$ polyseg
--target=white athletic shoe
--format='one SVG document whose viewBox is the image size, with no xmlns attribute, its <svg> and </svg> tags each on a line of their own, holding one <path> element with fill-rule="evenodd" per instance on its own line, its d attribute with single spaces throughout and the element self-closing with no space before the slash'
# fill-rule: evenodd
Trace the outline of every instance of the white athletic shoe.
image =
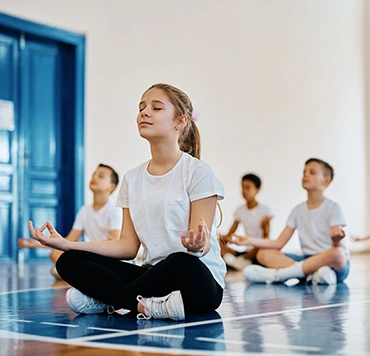
<svg viewBox="0 0 370 356">
<path fill-rule="evenodd" d="M 111 306 L 103 303 L 93 298 L 83 294 L 78 290 L 74 288 L 70 288 L 66 294 L 66 301 L 70 309 L 74 312 L 78 314 L 91 314 L 102 313 L 106 311 L 110 314 L 114 313 L 114 308 Z"/>
<path fill-rule="evenodd" d="M 244 268 L 243 273 L 246 279 L 250 282 L 272 284 L 270 283 L 278 282 L 277 275 L 277 269 L 268 268 L 257 265 L 251 265 Z"/>
<path fill-rule="evenodd" d="M 336 284 L 337 283 L 337 279 L 335 271 L 328 266 L 324 266 L 320 268 L 317 271 L 312 274 L 312 284 L 315 285 L 319 284 L 328 285 Z"/>
<path fill-rule="evenodd" d="M 142 301 L 143 297 L 139 295 L 137 298 L 138 302 L 144 306 L 144 313 L 139 313 L 137 317 L 139 319 L 148 319 L 152 318 L 157 319 L 162 319 L 185 320 L 185 314 L 183 302 L 182 297 L 180 291 L 175 291 L 163 297 L 154 297 L 148 298 L 144 301 Z"/>
</svg>

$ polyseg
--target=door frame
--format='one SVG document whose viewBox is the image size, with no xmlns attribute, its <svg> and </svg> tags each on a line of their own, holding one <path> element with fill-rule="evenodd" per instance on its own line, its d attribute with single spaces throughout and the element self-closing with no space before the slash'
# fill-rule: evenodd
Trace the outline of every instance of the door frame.
<svg viewBox="0 0 370 356">
<path fill-rule="evenodd" d="M 74 84 L 74 106 L 71 111 L 71 115 L 66 125 L 73 130 L 73 142 L 70 143 L 69 154 L 73 155 L 73 183 L 74 188 L 73 195 L 73 201 L 69 206 L 74 208 L 74 216 L 84 202 L 84 161 L 85 157 L 84 136 L 84 118 L 85 110 L 84 106 L 85 84 L 85 36 L 83 35 L 18 18 L 0 12 L 0 27 L 19 32 L 24 34 L 55 41 L 67 45 L 72 48 L 73 57 L 72 59 L 75 83 Z"/>
</svg>

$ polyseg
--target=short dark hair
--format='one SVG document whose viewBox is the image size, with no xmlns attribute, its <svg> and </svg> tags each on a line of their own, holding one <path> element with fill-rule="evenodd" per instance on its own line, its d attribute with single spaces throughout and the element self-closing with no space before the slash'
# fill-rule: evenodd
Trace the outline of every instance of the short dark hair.
<svg viewBox="0 0 370 356">
<path fill-rule="evenodd" d="M 110 166 L 102 163 L 97 166 L 100 167 L 107 168 L 111 170 L 111 182 L 117 186 L 119 182 L 119 178 L 118 173 Z"/>
<path fill-rule="evenodd" d="M 334 175 L 334 171 L 333 167 L 326 162 L 320 159 L 316 158 L 309 158 L 305 163 L 306 166 L 308 163 L 315 162 L 321 165 L 323 169 L 324 175 L 325 176 L 329 176 L 333 181 Z"/>
<path fill-rule="evenodd" d="M 260 188 L 262 184 L 261 180 L 257 175 L 250 173 L 248 173 L 242 177 L 242 182 L 246 180 L 253 182 L 257 189 L 261 189 Z"/>
</svg>

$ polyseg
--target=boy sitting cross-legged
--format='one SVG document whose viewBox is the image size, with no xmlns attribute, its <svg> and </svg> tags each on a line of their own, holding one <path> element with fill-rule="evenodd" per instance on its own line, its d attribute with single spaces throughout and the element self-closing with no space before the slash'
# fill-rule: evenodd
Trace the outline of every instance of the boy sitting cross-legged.
<svg viewBox="0 0 370 356">
<path fill-rule="evenodd" d="M 345 224 L 341 208 L 338 204 L 325 197 L 324 191 L 331 182 L 334 175 L 333 168 L 327 163 L 319 159 L 311 158 L 305 164 L 302 182 L 302 186 L 307 192 L 307 201 L 295 207 L 288 218 L 287 225 L 276 240 L 266 239 L 257 239 L 233 235 L 233 242 L 240 245 L 246 244 L 258 247 L 257 258 L 258 262 L 265 267 L 254 265 L 247 266 L 243 272 L 247 280 L 254 282 L 264 283 L 283 282 L 291 278 L 302 278 L 307 277 L 307 281 L 311 280 L 313 284 L 333 284 L 343 282 L 349 273 L 349 253 L 343 242 L 345 234 L 342 228 Z M 281 250 L 293 235 L 295 229 L 298 229 L 300 242 L 304 256 L 299 256 L 291 254 L 284 254 Z"/>
<path fill-rule="evenodd" d="M 221 255 L 228 266 L 238 270 L 242 270 L 248 265 L 254 262 L 258 249 L 252 246 L 238 246 L 230 244 L 233 236 L 240 224 L 244 226 L 245 235 L 255 238 L 269 238 L 270 226 L 270 221 L 272 217 L 271 209 L 268 206 L 257 201 L 257 196 L 261 188 L 262 183 L 260 178 L 256 174 L 248 173 L 242 177 L 241 183 L 242 193 L 245 203 L 237 208 L 234 214 L 234 221 L 226 235 L 219 235 L 219 239 L 221 250 Z"/>
</svg>

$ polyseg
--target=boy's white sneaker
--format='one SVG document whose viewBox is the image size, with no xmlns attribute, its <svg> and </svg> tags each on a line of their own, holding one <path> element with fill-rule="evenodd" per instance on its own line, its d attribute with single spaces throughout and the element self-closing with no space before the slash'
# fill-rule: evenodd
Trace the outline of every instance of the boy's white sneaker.
<svg viewBox="0 0 370 356">
<path fill-rule="evenodd" d="M 66 294 L 66 301 L 70 309 L 74 312 L 78 314 L 91 314 L 102 313 L 106 311 L 110 314 L 114 313 L 114 308 L 111 306 L 103 303 L 93 298 L 83 294 L 78 290 L 74 288 L 70 288 Z"/>
<path fill-rule="evenodd" d="M 319 284 L 330 285 L 335 284 L 337 283 L 337 279 L 335 271 L 328 266 L 324 266 L 320 268 L 317 271 L 312 274 L 312 284 L 315 285 Z"/>
<path fill-rule="evenodd" d="M 244 268 L 243 273 L 246 279 L 250 282 L 272 284 L 270 283 L 278 282 L 277 275 L 277 269 L 263 267 L 258 265 L 251 265 Z"/>
<path fill-rule="evenodd" d="M 185 320 L 185 314 L 183 302 L 182 297 L 180 291 L 175 291 L 163 297 L 154 297 L 148 298 L 144 301 L 142 301 L 143 297 L 138 295 L 137 299 L 144 307 L 144 313 L 138 314 L 137 319 L 148 319 L 152 318 L 157 319 L 162 319 Z"/>
</svg>

